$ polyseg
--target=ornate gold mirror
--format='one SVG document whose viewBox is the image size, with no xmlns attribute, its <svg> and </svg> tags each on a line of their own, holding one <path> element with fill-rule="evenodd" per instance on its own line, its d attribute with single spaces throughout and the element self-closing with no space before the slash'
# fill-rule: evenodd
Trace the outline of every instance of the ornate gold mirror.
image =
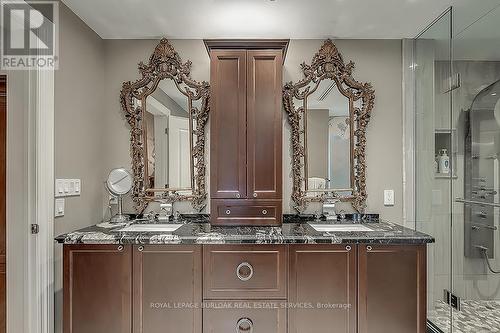
<svg viewBox="0 0 500 333">
<path fill-rule="evenodd" d="M 302 64 L 303 79 L 295 83 L 289 82 L 284 87 L 283 99 L 289 122 L 291 126 L 293 187 L 292 196 L 296 209 L 300 212 L 304 211 L 309 202 L 322 202 L 329 198 L 352 203 L 355 210 L 362 211 L 366 204 L 366 163 L 365 159 L 366 129 L 374 103 L 375 95 L 370 83 L 360 83 L 352 77 L 354 62 L 344 63 L 342 56 L 332 41 L 327 39 L 313 58 L 311 65 Z"/>
<path fill-rule="evenodd" d="M 121 105 L 131 129 L 131 152 L 134 181 L 132 196 L 138 211 L 143 211 L 150 201 L 171 202 L 189 200 L 195 209 L 200 210 L 205 206 L 206 195 L 205 132 L 209 110 L 209 83 L 194 81 L 190 76 L 191 62 L 182 63 L 181 59 L 167 39 L 162 39 L 156 47 L 147 64 L 141 62 L 138 67 L 142 77 L 134 82 L 128 81 L 123 83 L 120 97 Z"/>
</svg>

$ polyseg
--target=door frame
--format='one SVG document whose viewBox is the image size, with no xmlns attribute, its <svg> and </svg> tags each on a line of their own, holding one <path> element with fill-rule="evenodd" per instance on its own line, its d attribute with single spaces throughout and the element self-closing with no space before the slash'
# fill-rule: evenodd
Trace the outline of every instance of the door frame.
<svg viewBox="0 0 500 333">
<path fill-rule="evenodd" d="M 6 229 L 7 269 L 6 279 L 7 293 L 6 309 L 7 332 L 32 333 L 52 333 L 54 329 L 54 267 L 53 252 L 54 242 L 53 238 L 54 206 L 54 72 L 50 70 L 32 70 L 30 71 L 1 71 L 0 75 L 7 75 L 7 187 L 6 191 L 7 209 Z M 39 224 L 39 234 L 31 234 L 31 224 Z M 23 191 L 27 192 L 23 195 L 19 193 Z M 22 294 L 15 293 L 21 290 Z"/>
<path fill-rule="evenodd" d="M 33 181 L 35 197 L 34 217 L 33 222 L 39 226 L 39 232 L 32 237 L 35 253 L 30 258 L 30 269 L 36 272 L 38 277 L 33 292 L 30 297 L 34 307 L 30 313 L 32 323 L 30 333 L 52 333 L 54 329 L 54 206 L 54 176 L 55 172 L 54 161 L 54 138 L 55 126 L 54 121 L 55 105 L 54 70 L 42 70 L 34 72 L 35 76 L 30 84 L 36 91 L 33 108 L 35 120 L 35 132 L 36 139 L 34 148 L 35 177 Z"/>
</svg>

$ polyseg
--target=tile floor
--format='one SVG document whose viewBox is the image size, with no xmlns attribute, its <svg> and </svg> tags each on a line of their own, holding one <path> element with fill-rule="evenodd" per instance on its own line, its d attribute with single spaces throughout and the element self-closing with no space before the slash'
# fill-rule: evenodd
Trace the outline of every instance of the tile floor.
<svg viewBox="0 0 500 333">
<path fill-rule="evenodd" d="M 461 300 L 461 311 L 453 310 L 453 333 L 473 333 L 500 332 L 500 301 L 476 300 Z M 428 319 L 438 327 L 445 333 L 450 333 L 450 307 L 442 301 L 436 301 L 434 309 L 430 310 L 428 314 Z"/>
</svg>

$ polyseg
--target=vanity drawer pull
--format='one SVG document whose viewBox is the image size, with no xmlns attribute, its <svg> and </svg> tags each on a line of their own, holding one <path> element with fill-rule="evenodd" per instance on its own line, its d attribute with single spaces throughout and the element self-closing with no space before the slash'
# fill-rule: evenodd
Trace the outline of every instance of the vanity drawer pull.
<svg viewBox="0 0 500 333">
<path fill-rule="evenodd" d="M 139 252 L 142 252 L 144 250 L 144 246 L 139 246 L 138 249 Z"/>
<path fill-rule="evenodd" d="M 253 322 L 248 318 L 241 318 L 236 324 L 236 333 L 252 333 L 253 331 Z"/>
<path fill-rule="evenodd" d="M 265 208 L 263 211 L 262 209 L 262 214 L 265 215 L 267 215 L 268 212 Z"/>
<path fill-rule="evenodd" d="M 246 262 L 241 262 L 238 266 L 236 270 L 236 274 L 239 280 L 243 281 L 247 281 L 251 279 L 254 273 L 253 267 L 250 263 Z"/>
<path fill-rule="evenodd" d="M 347 251 L 350 251 L 351 250 L 351 246 L 347 245 L 346 248 Z"/>
<path fill-rule="evenodd" d="M 371 246 L 367 246 L 366 249 L 367 251 L 371 251 L 372 249 L 372 247 Z"/>
<path fill-rule="evenodd" d="M 253 331 L 253 321 L 248 318 L 242 318 L 238 320 L 236 327 L 236 333 L 252 333 Z"/>
<path fill-rule="evenodd" d="M 253 194 L 254 199 L 255 198 L 257 197 L 257 193 L 255 191 Z"/>
<path fill-rule="evenodd" d="M 124 248 L 123 245 L 119 245 L 117 249 L 119 252 L 123 251 Z"/>
<path fill-rule="evenodd" d="M 226 215 L 230 215 L 231 213 L 232 212 L 228 209 L 225 211 Z"/>
</svg>

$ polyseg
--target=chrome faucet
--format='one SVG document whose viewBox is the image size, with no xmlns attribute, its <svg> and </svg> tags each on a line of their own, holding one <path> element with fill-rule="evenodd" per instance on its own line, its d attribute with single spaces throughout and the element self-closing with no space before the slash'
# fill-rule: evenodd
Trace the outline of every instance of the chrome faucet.
<svg viewBox="0 0 500 333">
<path fill-rule="evenodd" d="M 158 222 L 168 222 L 173 213 L 173 204 L 171 203 L 160 203 L 160 211 L 157 217 Z"/>
<path fill-rule="evenodd" d="M 327 198 L 323 203 L 322 207 L 323 211 L 323 215 L 325 216 L 326 220 L 337 220 L 336 205 L 336 203 L 340 201 L 339 200 L 335 198 Z"/>
</svg>

